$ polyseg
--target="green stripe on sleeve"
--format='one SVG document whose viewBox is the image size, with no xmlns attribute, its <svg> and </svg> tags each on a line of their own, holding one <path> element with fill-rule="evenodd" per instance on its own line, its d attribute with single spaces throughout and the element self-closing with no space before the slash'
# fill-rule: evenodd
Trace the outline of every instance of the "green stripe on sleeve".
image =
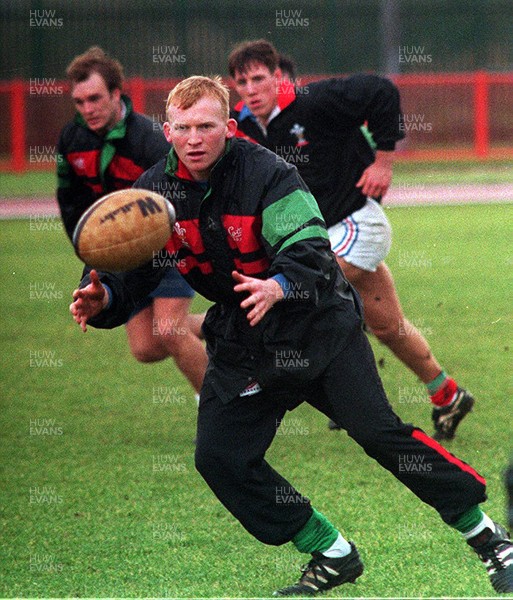
<svg viewBox="0 0 513 600">
<path fill-rule="evenodd" d="M 279 253 L 289 246 L 301 240 L 315 238 L 315 237 L 329 239 L 326 229 L 320 226 L 316 225 L 312 225 L 303 228 L 295 234 L 287 239 L 281 246 L 278 251 Z"/>
<path fill-rule="evenodd" d="M 295 232 L 302 233 L 300 239 L 319 236 L 327 238 L 327 232 L 320 227 L 305 227 L 311 220 L 323 219 L 316 201 L 312 194 L 304 190 L 298 189 L 265 208 L 262 215 L 263 221 L 262 234 L 269 244 L 274 247 L 279 245 L 284 238 L 296 238 Z M 303 227 L 305 232 L 312 229 L 308 235 L 303 235 Z"/>
</svg>

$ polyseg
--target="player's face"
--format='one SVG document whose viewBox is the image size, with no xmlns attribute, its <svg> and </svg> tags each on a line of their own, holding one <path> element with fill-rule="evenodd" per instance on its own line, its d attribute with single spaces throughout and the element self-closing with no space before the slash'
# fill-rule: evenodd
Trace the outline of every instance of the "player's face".
<svg viewBox="0 0 513 600">
<path fill-rule="evenodd" d="M 261 63 L 254 62 L 249 64 L 247 68 L 244 72 L 236 71 L 234 79 L 236 90 L 244 102 L 256 117 L 263 121 L 266 121 L 277 104 L 277 99 L 279 86 L 282 75 L 280 69 L 276 69 L 272 74 L 268 67 Z"/>
<path fill-rule="evenodd" d="M 235 135 L 237 124 L 234 119 L 228 119 L 224 116 L 220 102 L 216 98 L 204 97 L 187 109 L 182 109 L 170 104 L 168 111 L 168 121 L 164 123 L 164 133 L 168 142 L 173 144 L 176 154 L 189 171 L 194 179 L 198 181 L 208 181 L 211 169 L 224 152 L 227 139 Z"/>
<path fill-rule="evenodd" d="M 121 104 L 120 100 L 121 92 L 117 88 L 110 93 L 102 76 L 96 72 L 92 72 L 90 76 L 84 81 L 74 84 L 71 94 L 76 108 L 84 119 L 88 128 L 98 134 L 103 136 L 121 117 Z"/>
</svg>

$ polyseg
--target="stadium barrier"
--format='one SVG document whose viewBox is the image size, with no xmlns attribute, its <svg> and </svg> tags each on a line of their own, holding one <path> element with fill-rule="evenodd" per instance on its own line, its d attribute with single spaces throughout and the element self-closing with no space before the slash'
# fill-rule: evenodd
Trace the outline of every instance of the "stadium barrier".
<svg viewBox="0 0 513 600">
<path fill-rule="evenodd" d="M 396 75 L 393 79 L 400 89 L 405 137 L 398 146 L 398 160 L 486 160 L 513 157 L 513 141 L 511 137 L 511 125 L 513 121 L 513 73 L 491 73 L 479 71 L 471 73 L 423 74 Z M 32 79 L 28 81 L 16 80 L 0 83 L 0 129 L 7 134 L 0 139 L 0 171 L 20 173 L 30 170 L 51 170 L 55 168 L 57 140 L 62 126 L 73 117 L 74 110 L 69 95 L 69 83 L 54 79 Z M 164 107 L 167 93 L 180 79 L 153 79 L 131 78 L 126 81 L 125 90 L 132 99 L 135 110 L 146 114 L 154 121 L 155 127 L 160 127 L 164 119 Z M 323 75 L 299 77 L 295 83 L 300 85 L 323 78 Z M 233 92 L 232 101 L 238 100 Z"/>
</svg>

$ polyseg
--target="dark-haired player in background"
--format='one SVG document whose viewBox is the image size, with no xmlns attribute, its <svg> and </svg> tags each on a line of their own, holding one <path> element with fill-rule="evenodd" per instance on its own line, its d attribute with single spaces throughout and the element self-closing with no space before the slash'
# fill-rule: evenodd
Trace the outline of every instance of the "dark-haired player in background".
<svg viewBox="0 0 513 600">
<path fill-rule="evenodd" d="M 66 232 L 71 239 L 75 227 L 82 213 L 100 197 L 112 191 L 130 187 L 142 173 L 168 154 L 170 147 L 160 129 L 155 130 L 152 120 L 133 111 L 130 99 L 122 94 L 123 80 L 123 69 L 118 61 L 110 57 L 99 47 L 92 47 L 84 53 L 74 58 L 66 72 L 71 85 L 71 96 L 77 110 L 75 118 L 62 129 L 58 146 L 58 182 L 57 197 Z M 139 362 L 152 362 L 171 357 L 198 394 L 201 387 L 207 363 L 206 352 L 199 338 L 203 315 L 190 315 L 189 311 L 194 292 L 174 267 L 169 270 L 157 289 L 134 307 L 126 328 L 129 345 L 133 355 Z"/>
</svg>

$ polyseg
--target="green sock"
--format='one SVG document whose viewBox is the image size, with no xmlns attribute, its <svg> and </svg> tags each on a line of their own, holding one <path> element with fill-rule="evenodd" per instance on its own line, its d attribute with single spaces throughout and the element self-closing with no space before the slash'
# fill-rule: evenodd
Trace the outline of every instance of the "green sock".
<svg viewBox="0 0 513 600">
<path fill-rule="evenodd" d="M 440 374 L 431 381 L 429 383 L 425 384 L 427 388 L 429 394 L 431 395 L 435 394 L 447 377 L 446 371 L 442 370 Z"/>
<path fill-rule="evenodd" d="M 303 553 L 322 552 L 332 546 L 338 536 L 338 531 L 323 514 L 313 508 L 313 514 L 301 531 L 297 533 L 292 540 L 298 551 Z"/>
<path fill-rule="evenodd" d="M 476 505 L 461 515 L 455 523 L 451 525 L 454 528 L 460 532 L 460 533 L 464 534 L 474 529 L 484 519 L 485 515 L 478 505 Z"/>
</svg>

